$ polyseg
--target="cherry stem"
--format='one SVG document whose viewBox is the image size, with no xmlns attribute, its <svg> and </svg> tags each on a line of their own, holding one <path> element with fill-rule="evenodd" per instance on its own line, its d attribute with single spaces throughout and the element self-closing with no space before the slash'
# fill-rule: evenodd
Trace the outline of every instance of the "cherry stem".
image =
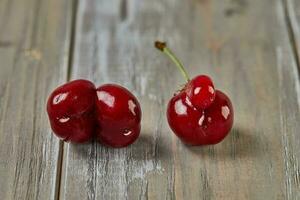
<svg viewBox="0 0 300 200">
<path fill-rule="evenodd" d="M 175 55 L 167 46 L 165 42 L 156 41 L 155 43 L 155 47 L 160 50 L 168 56 L 174 63 L 180 71 L 184 77 L 187 82 L 189 82 L 190 79 L 188 74 L 185 69 L 185 68 L 181 62 Z"/>
</svg>

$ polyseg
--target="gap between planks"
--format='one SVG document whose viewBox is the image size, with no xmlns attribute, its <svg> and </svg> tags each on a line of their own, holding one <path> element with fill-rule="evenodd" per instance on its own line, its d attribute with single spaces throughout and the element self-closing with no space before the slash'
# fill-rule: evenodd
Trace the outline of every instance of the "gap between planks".
<svg viewBox="0 0 300 200">
<path fill-rule="evenodd" d="M 75 42 L 76 34 L 76 23 L 78 7 L 78 0 L 73 0 L 71 15 L 71 25 L 70 30 L 71 28 L 70 35 L 70 41 L 68 55 L 66 81 L 70 81 L 72 70 L 74 51 Z M 59 140 L 59 149 L 57 165 L 56 181 L 55 186 L 55 200 L 60 200 L 61 182 L 62 170 L 64 150 L 64 141 Z"/>
</svg>

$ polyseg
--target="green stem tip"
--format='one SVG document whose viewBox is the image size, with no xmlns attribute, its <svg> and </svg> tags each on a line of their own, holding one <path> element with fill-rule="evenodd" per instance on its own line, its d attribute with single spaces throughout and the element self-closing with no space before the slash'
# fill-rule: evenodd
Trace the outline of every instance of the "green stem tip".
<svg viewBox="0 0 300 200">
<path fill-rule="evenodd" d="M 155 44 L 155 47 L 164 53 L 171 59 L 181 72 L 187 82 L 190 80 L 189 76 L 186 71 L 184 66 L 183 65 L 180 61 L 175 55 L 167 46 L 165 42 L 155 41 L 154 46 Z"/>
</svg>

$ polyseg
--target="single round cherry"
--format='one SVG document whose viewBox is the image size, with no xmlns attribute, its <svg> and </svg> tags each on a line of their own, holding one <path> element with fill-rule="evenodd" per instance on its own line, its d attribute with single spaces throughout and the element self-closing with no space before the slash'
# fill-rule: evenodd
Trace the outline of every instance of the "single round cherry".
<svg viewBox="0 0 300 200">
<path fill-rule="evenodd" d="M 185 85 L 169 102 L 167 110 L 167 117 L 169 125 L 173 131 L 184 143 L 192 145 L 206 145 L 219 143 L 227 136 L 231 129 L 233 124 L 234 116 L 232 104 L 229 98 L 225 94 L 218 90 L 215 90 L 212 80 L 207 75 L 199 75 L 190 80 L 188 75 L 184 67 L 177 57 L 170 50 L 165 43 L 157 41 L 154 46 L 165 53 L 174 62 L 185 78 L 187 82 Z"/>
<path fill-rule="evenodd" d="M 53 131 L 57 136 L 63 140 L 77 143 L 81 143 L 86 142 L 91 139 L 95 129 L 94 109 L 95 101 L 96 89 L 93 83 L 87 80 L 75 80 L 67 83 L 55 89 L 51 94 L 48 99 L 47 106 L 47 111 L 50 122 L 51 127 Z"/>
<path fill-rule="evenodd" d="M 124 147 L 129 145 L 133 143 L 138 137 L 140 133 L 141 125 L 140 126 L 141 118 L 141 110 L 139 102 L 133 94 L 125 88 L 121 86 L 114 84 L 106 84 L 97 88 L 96 93 L 96 110 L 98 129 L 96 134 L 98 139 L 102 144 L 113 147 Z"/>
</svg>

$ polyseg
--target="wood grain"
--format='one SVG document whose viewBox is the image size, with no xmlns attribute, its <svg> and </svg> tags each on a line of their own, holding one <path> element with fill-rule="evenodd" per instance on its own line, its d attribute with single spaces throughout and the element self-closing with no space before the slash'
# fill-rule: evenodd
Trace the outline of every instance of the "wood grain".
<svg viewBox="0 0 300 200">
<path fill-rule="evenodd" d="M 300 104 L 300 86 L 299 82 L 294 85 L 295 94 L 296 98 L 293 100 L 293 104 L 298 105 L 298 110 L 295 111 L 291 106 L 288 106 L 288 109 L 282 110 L 282 125 L 283 131 L 297 133 L 289 137 L 285 137 L 284 140 L 286 148 L 285 147 L 286 172 L 287 178 L 286 183 L 288 186 L 287 194 L 290 199 L 300 199 L 300 151 L 299 144 L 300 146 L 299 133 L 299 122 L 300 116 L 299 112 Z M 300 64 L 300 12 L 299 13 L 300 6 L 300 2 L 292 0 L 286 0 L 286 13 L 288 24 L 288 28 L 290 35 L 291 43 L 293 47 L 296 63 L 292 63 L 292 70 L 289 74 L 296 80 L 300 80 L 299 76 Z M 289 100 L 287 95 L 288 91 L 284 90 L 285 92 L 281 100 L 285 103 Z M 280 78 L 284 77 L 283 74 Z"/>
<path fill-rule="evenodd" d="M 297 75 L 297 68 L 287 28 L 285 9 L 281 0 L 252 1 L 240 0 L 213 1 L 193 0 L 182 1 L 178 0 L 122 0 L 100 1 L 79 1 L 77 16 L 72 78 L 86 78 L 94 80 L 98 84 L 113 82 L 122 84 L 133 92 L 141 102 L 143 113 L 142 131 L 140 139 L 130 147 L 121 149 L 106 148 L 96 143 L 81 145 L 65 144 L 60 199 L 295 199 L 299 198 L 299 168 L 298 161 L 300 153 L 299 136 L 299 79 Z M 165 39 L 184 62 L 190 74 L 206 73 L 213 77 L 216 87 L 224 91 L 231 97 L 235 110 L 235 125 L 230 135 L 220 144 L 208 147 L 191 147 L 183 145 L 171 132 L 167 124 L 165 116 L 166 105 L 173 92 L 178 89 L 183 80 L 172 64 L 152 47 L 155 39 Z"/>
<path fill-rule="evenodd" d="M 109 0 L 74 1 L 38 0 L 15 1 L 0 0 L 0 119 L 0 199 L 240 199 L 300 199 L 300 147 L 299 132 L 300 109 L 299 58 L 300 35 L 299 30 L 300 16 L 298 12 L 300 5 L 297 0 L 185 0 Z M 71 79 L 82 78 L 91 79 L 98 85 L 109 82 L 121 84 L 131 90 L 139 98 L 143 111 L 142 132 L 137 142 L 127 148 L 115 149 L 104 147 L 95 142 L 82 145 L 65 144 L 60 149 L 60 143 L 51 133 L 45 110 L 46 99 L 51 90 L 68 79 L 69 74 Z M 235 125 L 230 135 L 220 144 L 207 147 L 190 147 L 183 144 L 172 134 L 165 117 L 166 106 L 171 96 L 184 82 L 178 71 L 161 53 L 154 49 L 153 42 L 157 39 L 165 40 L 184 62 L 190 74 L 208 73 L 214 80 L 215 86 L 231 96 L 235 111 Z"/>
<path fill-rule="evenodd" d="M 46 101 L 49 94 L 57 85 L 66 81 L 71 15 L 71 1 L 49 0 L 40 1 L 36 0 L 17 1 L 1 0 L 0 5 L 0 126 L 0 199 L 54 199 L 58 191 L 56 185 L 60 181 L 56 179 L 59 153 L 59 140 L 52 135 L 45 109 Z"/>
</svg>

